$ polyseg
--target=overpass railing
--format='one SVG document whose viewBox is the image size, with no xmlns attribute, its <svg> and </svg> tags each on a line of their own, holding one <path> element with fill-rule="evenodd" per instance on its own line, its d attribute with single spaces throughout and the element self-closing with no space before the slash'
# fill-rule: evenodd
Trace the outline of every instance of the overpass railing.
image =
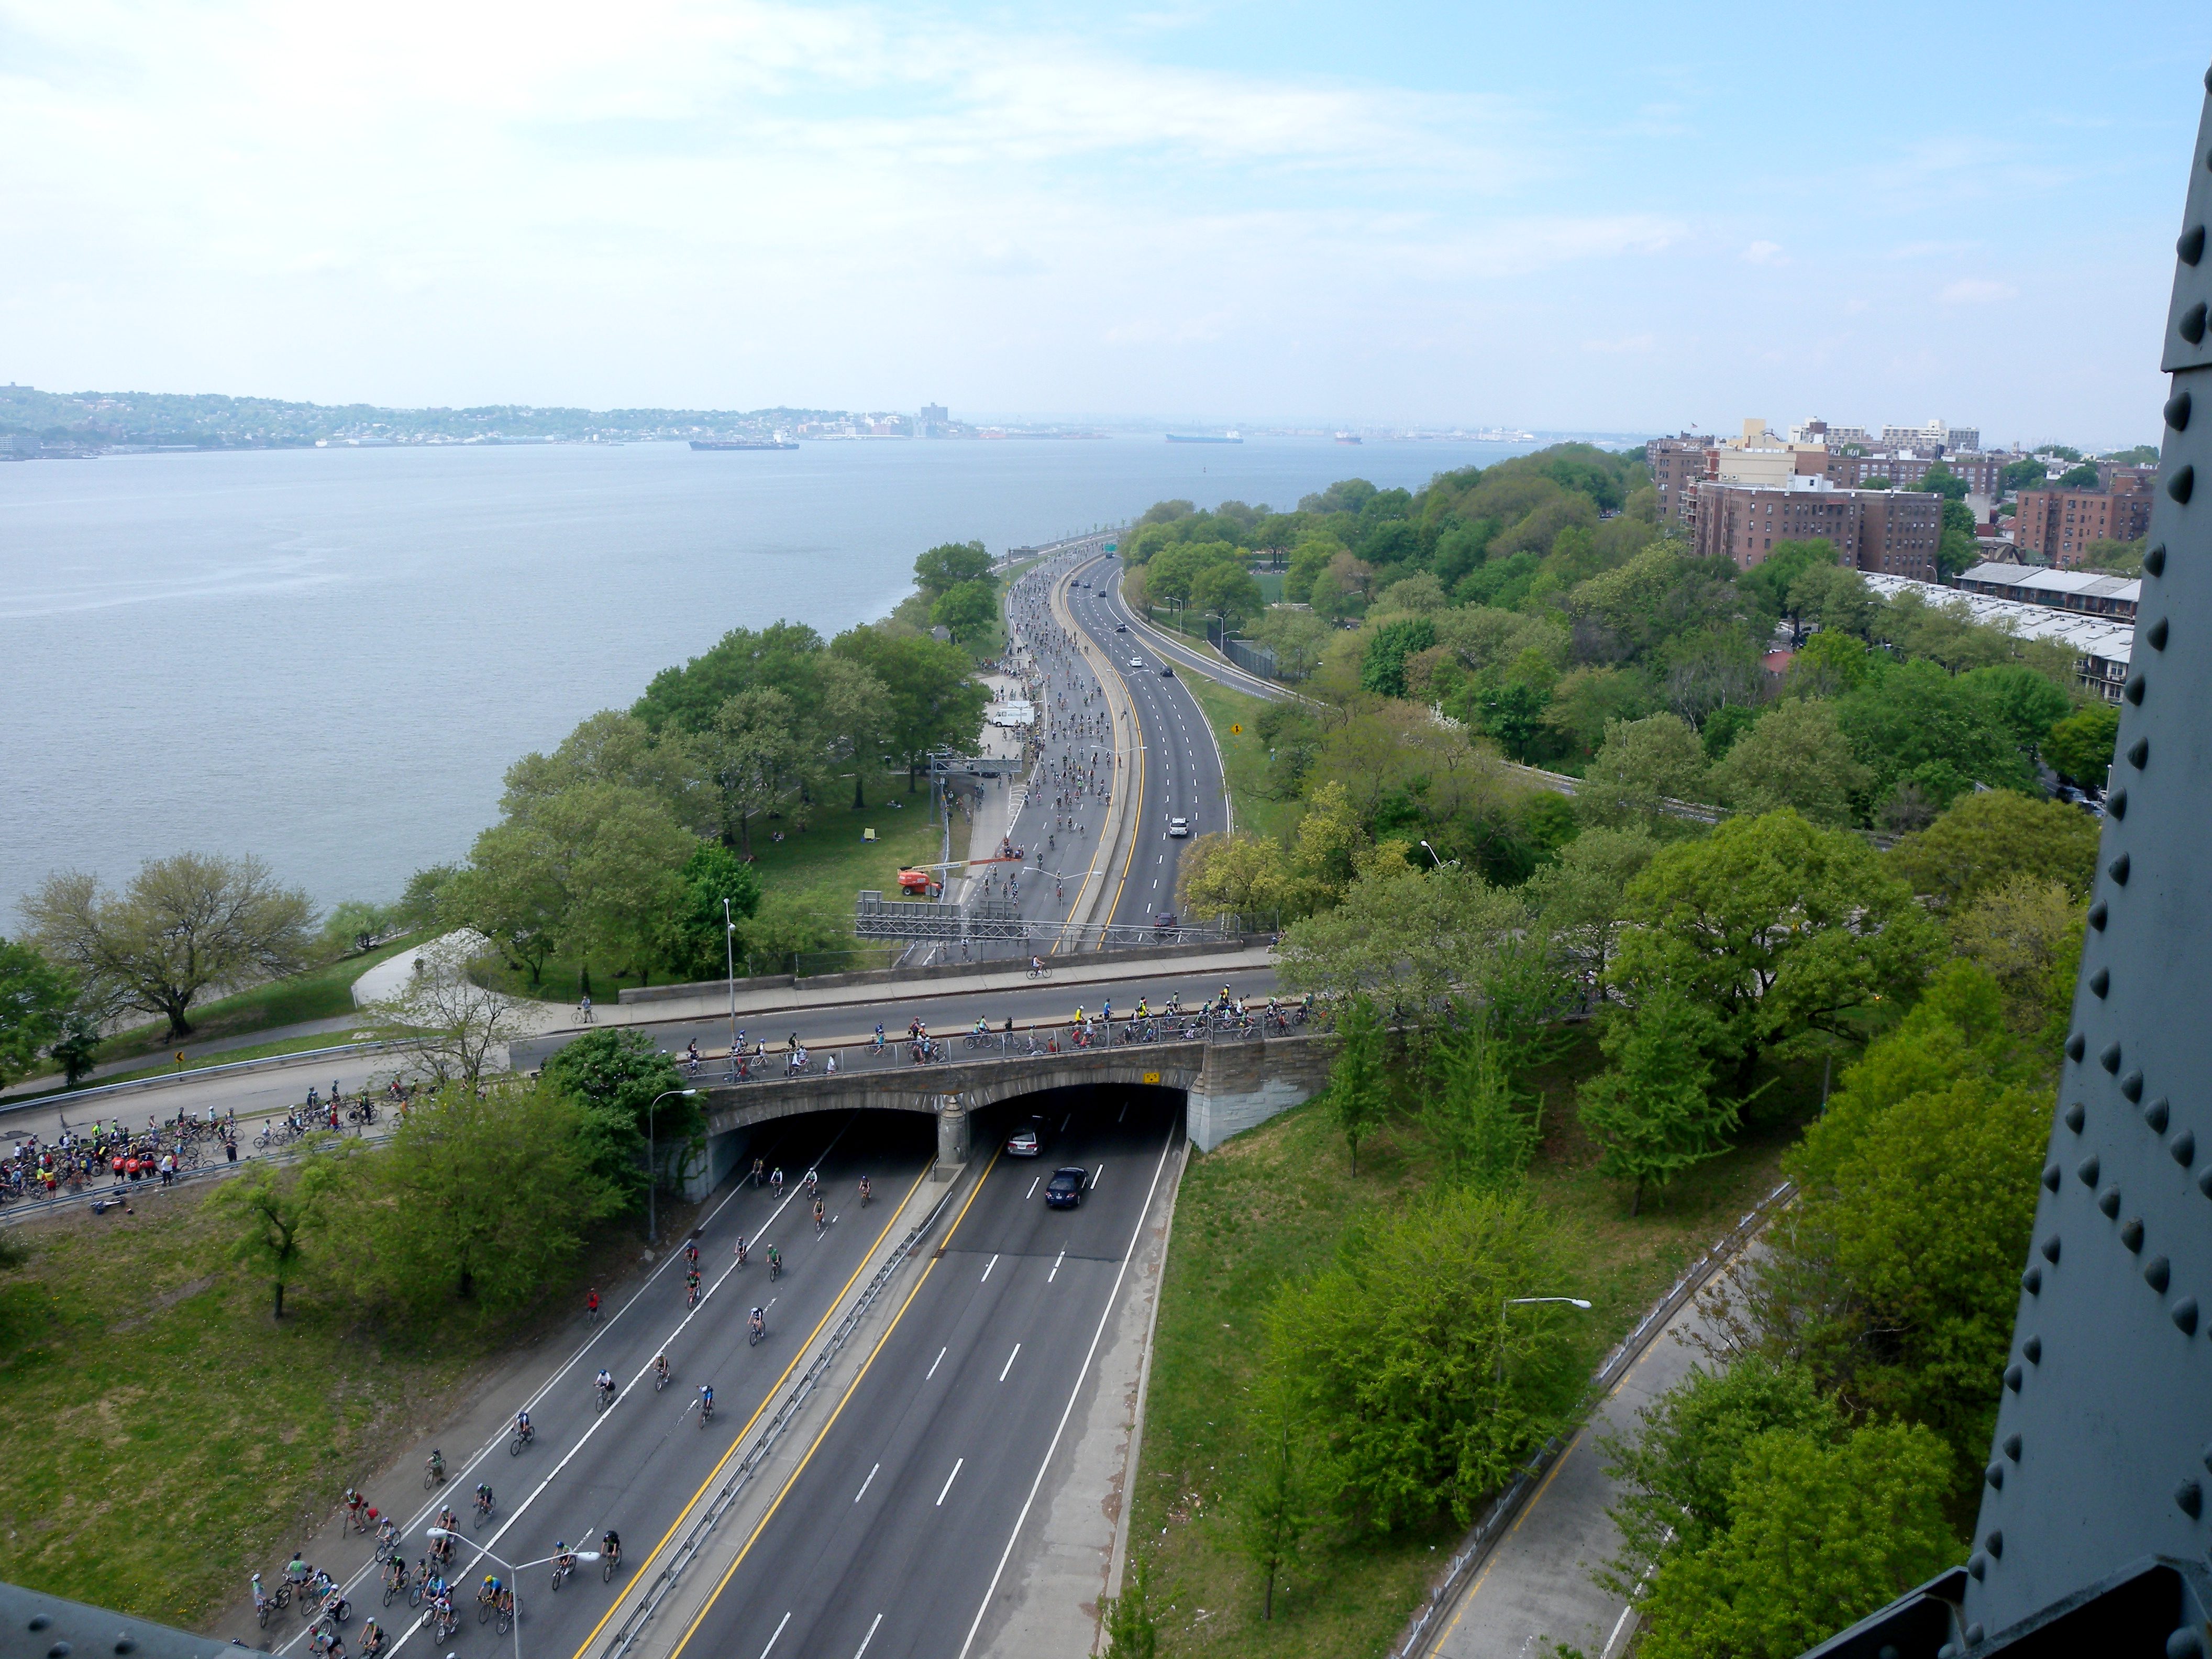
<svg viewBox="0 0 2212 1659">
<path fill-rule="evenodd" d="M 1114 948 L 1154 944 L 1237 943 L 1243 930 L 1238 917 L 1223 917 L 1205 924 L 1087 923 L 1015 915 L 1005 901 L 993 899 L 964 907 L 919 901 L 884 901 L 882 891 L 871 890 L 859 893 L 853 930 L 860 938 L 975 944 L 994 942 L 1055 943 L 1072 948 Z"/>
<path fill-rule="evenodd" d="M 702 1051 L 692 1057 L 677 1056 L 688 1079 L 721 1085 L 774 1083 L 836 1076 L 913 1073 L 916 1068 L 999 1060 L 1041 1060 L 1073 1054 L 1140 1051 L 1152 1045 L 1198 1042 L 1261 1043 L 1289 1036 L 1310 1036 L 1331 1029 L 1326 1012 L 1289 1003 L 1272 1012 L 1262 1007 L 1200 1010 L 1134 1018 L 1087 1015 L 1084 1020 L 940 1033 L 886 1032 L 882 1041 L 836 1045 L 772 1045 L 767 1037 L 739 1031 L 738 1050 Z"/>
</svg>

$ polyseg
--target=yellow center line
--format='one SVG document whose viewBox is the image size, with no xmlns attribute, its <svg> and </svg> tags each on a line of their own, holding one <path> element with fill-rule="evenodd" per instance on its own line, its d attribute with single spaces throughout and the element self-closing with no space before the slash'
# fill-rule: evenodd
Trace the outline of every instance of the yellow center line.
<svg viewBox="0 0 2212 1659">
<path fill-rule="evenodd" d="M 852 1399 L 936 1266 L 995 1167 L 1000 1153 L 996 1152 L 921 1276 L 873 1347 L 823 1427 L 670 1655 L 670 1659 L 679 1659 L 688 1645 L 799 1480 Z"/>
<path fill-rule="evenodd" d="M 788 1380 L 795 1368 L 883 1244 L 905 1208 L 928 1175 L 931 1166 L 927 1164 L 910 1188 L 907 1199 L 891 1211 L 883 1231 L 785 1368 L 691 1499 L 688 1501 L 631 1581 L 633 1589 L 646 1583 L 654 1562 L 700 1501 Z M 582 1659 L 614 1613 L 623 1605 L 627 1597 L 618 1595 L 577 1650 L 574 1659 Z"/>
</svg>

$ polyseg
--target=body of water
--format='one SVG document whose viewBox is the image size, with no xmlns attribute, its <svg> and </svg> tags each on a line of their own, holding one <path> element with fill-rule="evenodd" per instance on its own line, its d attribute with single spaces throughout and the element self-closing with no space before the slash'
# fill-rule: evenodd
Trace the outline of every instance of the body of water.
<svg viewBox="0 0 2212 1659">
<path fill-rule="evenodd" d="M 471 447 L 170 454 L 0 465 L 0 933 L 15 930 L 15 901 L 57 868 L 89 869 L 119 883 L 145 858 L 185 849 L 258 854 L 321 902 L 393 898 L 415 868 L 460 856 L 495 813 L 502 771 L 522 752 L 551 746 L 587 714 L 632 702 L 654 672 L 702 652 L 729 628 L 791 617 L 829 635 L 885 614 L 909 589 L 913 557 L 938 541 L 982 538 L 995 553 L 1130 518 L 1164 497 L 1294 506 L 1297 497 L 1347 476 L 1416 488 L 1437 471 L 1492 462 L 1534 446 L 1265 441 L 1196 447 L 1132 438 L 1085 441 L 811 443 L 795 451 L 696 453 L 682 445 Z"/>
</svg>

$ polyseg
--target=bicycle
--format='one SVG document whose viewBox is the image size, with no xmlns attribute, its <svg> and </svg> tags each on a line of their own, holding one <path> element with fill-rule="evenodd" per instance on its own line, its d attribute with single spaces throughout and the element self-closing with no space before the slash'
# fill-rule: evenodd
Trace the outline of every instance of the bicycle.
<svg viewBox="0 0 2212 1659">
<path fill-rule="evenodd" d="M 595 1393 L 597 1396 L 597 1409 L 602 1413 L 611 1406 L 616 1397 L 616 1389 L 611 1384 L 595 1384 Z"/>
<path fill-rule="evenodd" d="M 512 1589 L 503 1589 L 495 1607 L 495 1627 L 496 1634 L 505 1636 L 513 1630 L 515 1618 L 515 1603 Z"/>
<path fill-rule="evenodd" d="M 474 1501 L 474 1524 L 479 1528 L 491 1516 L 495 1507 L 494 1499 L 480 1495 Z"/>
<path fill-rule="evenodd" d="M 388 1565 L 383 1581 L 382 1605 L 388 1607 L 396 1596 L 404 1594 L 407 1587 L 409 1577 L 404 1562 L 395 1561 Z"/>
<path fill-rule="evenodd" d="M 509 1448 L 510 1455 L 516 1455 L 527 1445 L 534 1440 L 534 1426 L 516 1431 L 512 1438 Z"/>
<path fill-rule="evenodd" d="M 602 1572 L 603 1583 L 611 1581 L 619 1563 L 620 1550 L 617 1547 L 602 1552 Z"/>
<path fill-rule="evenodd" d="M 434 1451 L 427 1461 L 422 1485 L 426 1491 L 443 1483 L 446 1479 L 442 1455 Z"/>
<path fill-rule="evenodd" d="M 714 1413 L 714 1407 L 711 1401 L 702 1403 L 699 1422 L 702 1430 L 712 1419 Z"/>
<path fill-rule="evenodd" d="M 573 1556 L 556 1557 L 553 1564 L 551 1588 L 556 1593 L 574 1570 Z"/>
<path fill-rule="evenodd" d="M 780 1255 L 772 1255 L 770 1259 L 770 1271 L 772 1282 L 779 1279 L 783 1266 Z"/>
<path fill-rule="evenodd" d="M 695 1310 L 697 1306 L 700 1296 L 700 1288 L 696 1283 L 688 1283 L 687 1287 L 687 1310 Z"/>
</svg>

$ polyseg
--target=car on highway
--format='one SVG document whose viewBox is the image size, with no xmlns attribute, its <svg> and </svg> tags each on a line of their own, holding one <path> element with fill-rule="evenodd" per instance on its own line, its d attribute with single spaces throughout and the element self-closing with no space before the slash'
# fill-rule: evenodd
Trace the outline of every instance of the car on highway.
<svg viewBox="0 0 2212 1659">
<path fill-rule="evenodd" d="M 1141 658 L 1133 656 L 1128 662 L 1130 668 L 1140 670 L 1146 665 Z"/>
<path fill-rule="evenodd" d="M 1068 1166 L 1058 1169 L 1045 1187 L 1045 1200 L 1048 1208 L 1074 1208 L 1079 1206 L 1088 1178 L 1088 1170 L 1079 1166 Z"/>
<path fill-rule="evenodd" d="M 1170 838 L 1185 838 L 1190 834 L 1187 818 L 1181 817 L 1170 817 L 1168 821 L 1166 834 Z"/>
<path fill-rule="evenodd" d="M 1115 633 L 1126 633 L 1128 626 L 1124 623 L 1116 623 L 1115 629 Z"/>
<path fill-rule="evenodd" d="M 1033 1116 L 1024 1126 L 1018 1129 L 1006 1141 L 1005 1150 L 1008 1156 L 1018 1158 L 1036 1158 L 1041 1153 L 1043 1134 L 1043 1119 Z"/>
<path fill-rule="evenodd" d="M 1158 674 L 1164 678 L 1174 678 L 1174 672 L 1171 665 L 1164 662 L 1158 666 Z"/>
</svg>

